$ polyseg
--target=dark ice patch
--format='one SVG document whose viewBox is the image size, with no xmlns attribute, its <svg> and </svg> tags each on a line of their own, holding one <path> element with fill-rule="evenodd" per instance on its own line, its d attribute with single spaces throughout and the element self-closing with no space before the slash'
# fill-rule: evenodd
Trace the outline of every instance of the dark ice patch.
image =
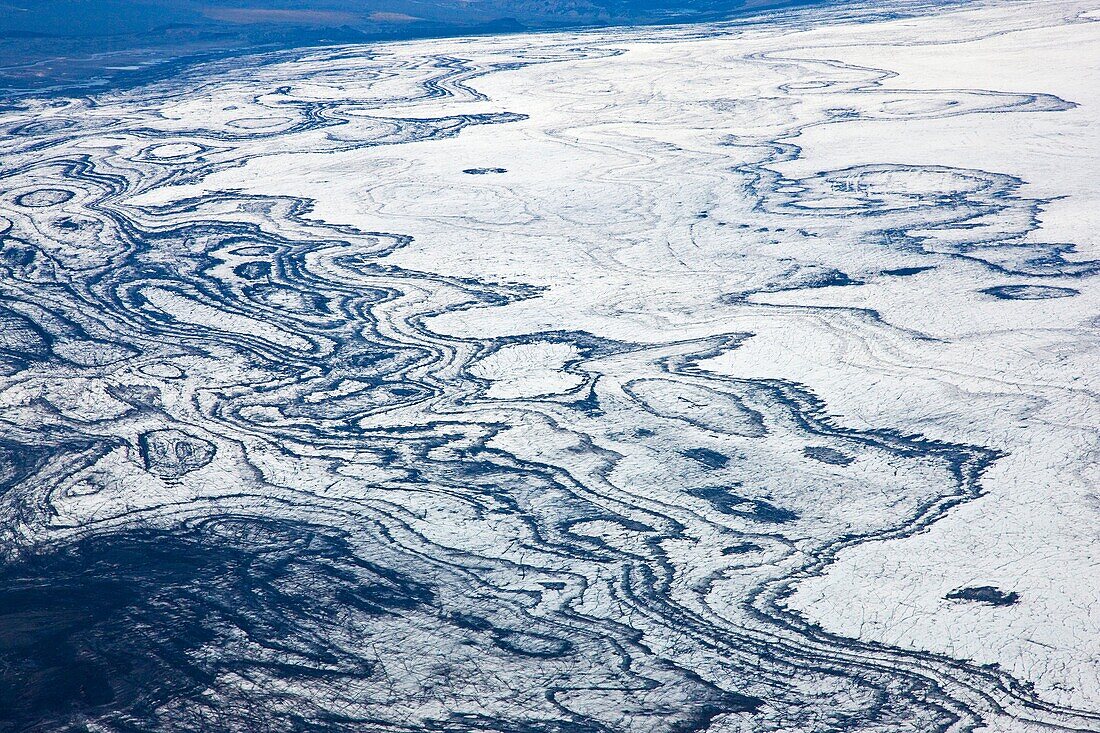
<svg viewBox="0 0 1100 733">
<path fill-rule="evenodd" d="M 718 511 L 724 514 L 738 516 L 755 521 L 777 524 L 785 523 L 796 520 L 799 516 L 796 512 L 774 505 L 767 501 L 759 499 L 752 499 L 734 494 L 722 487 L 706 487 L 687 490 L 689 495 L 706 500 Z"/>
<path fill-rule="evenodd" d="M 1079 294 L 1078 290 L 1072 288 L 1040 285 L 1006 285 L 987 288 L 979 292 L 1004 300 L 1039 300 L 1071 297 Z"/>
<path fill-rule="evenodd" d="M 700 463 L 709 468 L 714 469 L 718 469 L 727 465 L 730 460 L 728 456 L 713 450 L 702 447 L 698 447 L 681 451 L 681 454 Z"/>
<path fill-rule="evenodd" d="M 838 450 L 830 447 L 814 446 L 808 446 L 803 449 L 803 454 L 808 457 L 815 460 L 832 465 L 843 466 L 849 465 L 854 461 L 853 457 Z"/>
<path fill-rule="evenodd" d="M 357 558 L 343 534 L 303 523 L 227 518 L 173 531 L 136 530 L 86 538 L 0 567 L 0 730 L 86 730 L 80 719 L 106 723 L 96 730 L 203 730 L 196 719 L 164 719 L 164 706 L 175 706 L 176 715 L 203 707 L 205 694 L 223 673 L 274 673 L 286 681 L 328 679 L 334 685 L 361 684 L 372 672 L 371 664 L 326 641 L 347 613 L 360 618 L 397 614 L 433 602 L 433 591 L 396 570 Z M 249 701 L 228 688 L 227 709 L 254 717 L 255 730 L 320 730 L 319 724 L 295 726 L 292 714 L 262 707 L 248 712 Z"/>
<path fill-rule="evenodd" d="M 993 606 L 1008 606 L 1016 604 L 1020 597 L 1018 593 L 1013 591 L 1005 592 L 993 586 L 974 586 L 958 589 L 949 593 L 944 597 L 948 600 L 956 600 L 977 602 Z"/>
<path fill-rule="evenodd" d="M 883 270 L 881 273 L 882 275 L 903 277 L 915 275 L 932 269 L 934 268 L 930 266 L 919 266 L 915 267 L 907 267 Z"/>
<path fill-rule="evenodd" d="M 271 263 L 262 261 L 251 261 L 235 266 L 234 273 L 238 276 L 247 280 L 256 280 L 269 277 L 272 271 Z"/>
</svg>

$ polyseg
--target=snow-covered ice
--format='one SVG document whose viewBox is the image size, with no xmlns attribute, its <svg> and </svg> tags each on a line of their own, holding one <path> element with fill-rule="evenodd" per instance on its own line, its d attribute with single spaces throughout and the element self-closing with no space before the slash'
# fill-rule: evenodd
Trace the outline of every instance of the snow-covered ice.
<svg viewBox="0 0 1100 733">
<path fill-rule="evenodd" d="M 945 4 L 898 2 L 826 7 L 735 23 L 443 40 L 305 50 L 209 63 L 168 80 L 82 98 L 27 99 L 0 111 L 0 730 L 502 731 L 540 733 L 818 731 L 1100 730 L 1100 335 L 1100 189 L 1100 4 L 1067 0 Z"/>
</svg>

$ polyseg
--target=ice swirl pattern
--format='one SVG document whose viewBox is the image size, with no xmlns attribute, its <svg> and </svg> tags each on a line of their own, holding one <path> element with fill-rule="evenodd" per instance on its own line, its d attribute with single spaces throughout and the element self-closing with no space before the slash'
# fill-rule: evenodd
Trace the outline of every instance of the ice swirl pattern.
<svg viewBox="0 0 1100 733">
<path fill-rule="evenodd" d="M 127 91 L 13 101 L 0 113 L 0 731 L 491 731 L 505 733 L 1100 730 L 1096 467 L 1096 272 L 1090 247 L 1100 38 L 1095 5 L 1060 1 L 802 11 L 750 23 L 338 47 L 221 61 Z M 1030 54 L 1055 54 L 1048 65 L 1027 72 Z"/>
</svg>

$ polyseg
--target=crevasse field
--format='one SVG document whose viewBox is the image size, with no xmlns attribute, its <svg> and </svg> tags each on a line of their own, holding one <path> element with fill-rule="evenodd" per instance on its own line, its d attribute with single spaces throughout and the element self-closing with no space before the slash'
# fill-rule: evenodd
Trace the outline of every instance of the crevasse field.
<svg viewBox="0 0 1100 733">
<path fill-rule="evenodd" d="M 893 3 L 798 11 L 737 23 L 410 42 L 292 51 L 212 63 L 132 90 L 10 103 L 0 117 L 0 731 L 331 731 L 555 733 L 1100 731 L 1100 240 L 1100 4 L 1047 0 L 933 5 Z"/>
</svg>

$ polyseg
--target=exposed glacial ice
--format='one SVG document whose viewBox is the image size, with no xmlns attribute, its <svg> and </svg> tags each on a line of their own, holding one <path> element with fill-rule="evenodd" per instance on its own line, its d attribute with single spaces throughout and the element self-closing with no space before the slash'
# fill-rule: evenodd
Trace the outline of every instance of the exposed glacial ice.
<svg viewBox="0 0 1100 733">
<path fill-rule="evenodd" d="M 218 62 L 134 90 L 20 102 L 0 110 L 0 730 L 665 732 L 1100 730 L 1100 543 L 1098 361 L 1100 10 L 1094 3 L 1054 0 L 945 6 L 896 3 L 784 13 L 759 22 L 445 40 L 306 50 Z"/>
</svg>

